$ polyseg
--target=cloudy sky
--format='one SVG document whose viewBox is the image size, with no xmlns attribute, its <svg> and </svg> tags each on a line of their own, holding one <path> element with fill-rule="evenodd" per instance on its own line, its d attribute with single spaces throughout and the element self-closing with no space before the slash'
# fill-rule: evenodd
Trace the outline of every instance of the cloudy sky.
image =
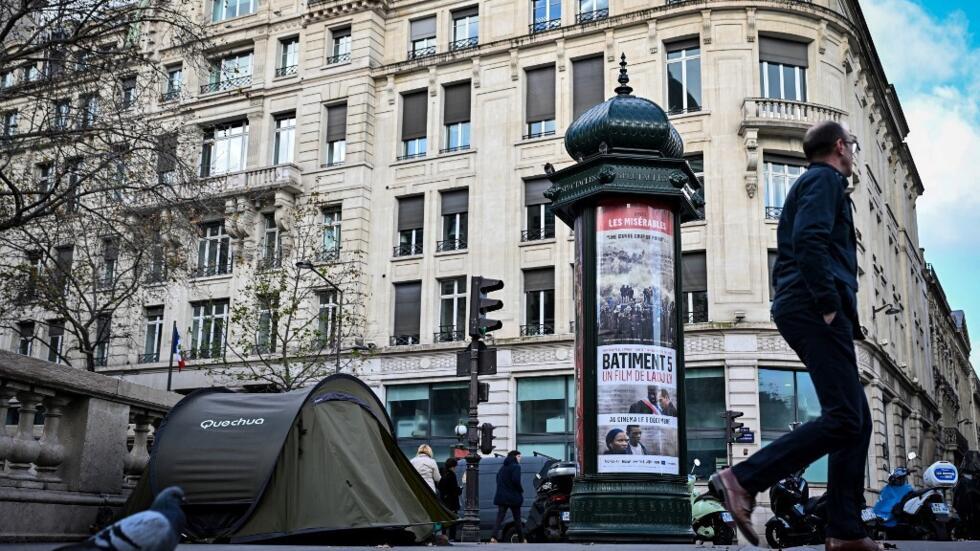
<svg viewBox="0 0 980 551">
<path fill-rule="evenodd" d="M 980 0 L 860 0 L 888 78 L 896 87 L 910 126 L 908 141 L 926 190 L 918 203 L 920 241 L 926 252 L 926 258 L 937 270 L 952 308 L 965 310 L 974 348 L 972 364 L 980 369 L 980 211 L 980 33 Z"/>
</svg>

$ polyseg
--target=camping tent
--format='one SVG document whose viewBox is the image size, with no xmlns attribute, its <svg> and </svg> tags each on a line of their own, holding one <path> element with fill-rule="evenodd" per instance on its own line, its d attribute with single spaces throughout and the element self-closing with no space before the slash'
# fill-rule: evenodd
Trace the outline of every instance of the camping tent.
<svg viewBox="0 0 980 551">
<path fill-rule="evenodd" d="M 203 389 L 187 396 L 171 410 L 156 433 L 148 468 L 124 509 L 128 513 L 147 508 L 158 491 L 175 484 L 185 490 L 189 537 L 197 539 L 229 539 L 234 542 L 261 541 L 282 538 L 312 538 L 329 534 L 331 541 L 345 540 L 364 543 L 420 541 L 430 534 L 434 523 L 452 522 L 456 517 L 444 508 L 396 445 L 391 421 L 377 396 L 357 378 L 339 373 L 323 380 L 315 387 L 279 394 L 236 393 L 224 388 Z"/>
</svg>

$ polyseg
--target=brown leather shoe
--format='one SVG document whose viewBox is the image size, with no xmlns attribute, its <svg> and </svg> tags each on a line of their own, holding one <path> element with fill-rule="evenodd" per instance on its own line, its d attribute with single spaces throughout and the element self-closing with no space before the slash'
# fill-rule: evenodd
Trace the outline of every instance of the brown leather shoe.
<svg viewBox="0 0 980 551">
<path fill-rule="evenodd" d="M 866 537 L 862 539 L 852 540 L 844 540 L 833 538 L 826 538 L 825 543 L 825 551 L 884 551 L 883 546 L 870 538 Z"/>
<path fill-rule="evenodd" d="M 730 469 L 724 469 L 712 475 L 709 480 L 709 488 L 714 495 L 722 500 L 725 507 L 732 515 L 734 521 L 742 534 L 752 545 L 758 546 L 759 540 L 752 527 L 751 514 L 755 506 L 755 499 L 741 485 Z"/>
</svg>

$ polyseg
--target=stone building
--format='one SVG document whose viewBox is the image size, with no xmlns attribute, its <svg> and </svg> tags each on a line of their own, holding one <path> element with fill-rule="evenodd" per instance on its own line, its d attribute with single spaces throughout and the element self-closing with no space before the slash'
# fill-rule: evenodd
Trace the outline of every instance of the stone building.
<svg viewBox="0 0 980 551">
<path fill-rule="evenodd" d="M 869 459 L 868 487 L 878 488 L 888 476 L 881 466 L 898 464 L 909 450 L 945 449 L 944 372 L 936 343 L 949 341 L 960 386 L 960 418 L 980 399 L 963 350 L 967 331 L 933 306 L 935 273 L 927 269 L 919 244 L 915 205 L 924 188 L 904 139 L 909 130 L 894 89 L 886 79 L 857 0 L 526 0 L 442 1 L 198 0 L 189 4 L 208 20 L 221 48 L 211 53 L 212 72 L 200 74 L 165 50 L 152 52 L 170 75 L 156 107 L 189 113 L 198 139 L 179 146 L 202 163 L 201 177 L 222 187 L 225 218 L 208 219 L 196 247 L 217 247 L 219 254 L 204 257 L 193 286 L 173 289 L 139 308 L 145 323 L 128 329 L 132 343 L 115 343 L 101 372 L 156 387 L 165 385 L 168 339 L 162 329 L 176 321 L 191 349 L 187 369 L 174 379 L 180 392 L 213 384 L 194 348 L 224 337 L 203 333 L 224 325 L 246 275 L 230 257 L 260 261 L 265 247 L 287 229 L 281 213 L 299 197 L 315 192 L 322 196 L 323 262 L 340 250 L 364 253 L 365 323 L 356 341 L 373 351 L 354 367 L 387 403 L 405 452 L 426 441 L 443 457 L 456 442 L 453 429 L 466 414 L 465 382 L 455 376 L 455 351 L 463 347 L 468 275 L 503 279 L 497 375 L 489 377 L 490 401 L 480 406 L 481 420 L 497 425 L 497 448 L 570 456 L 573 443 L 572 235 L 545 207 L 543 165 L 567 166 L 562 134 L 578 114 L 612 94 L 620 52 L 626 54 L 633 92 L 663 105 L 684 140 L 686 157 L 704 181 L 704 217 L 683 227 L 689 455 L 703 459 L 702 476 L 728 459 L 720 411 L 739 410 L 755 441 L 732 447 L 736 462 L 820 411 L 810 379 L 771 322 L 769 270 L 774 257 L 776 225 L 786 190 L 805 169 L 801 137 L 812 123 L 828 119 L 847 123 L 862 147 L 852 185 L 859 250 L 859 308 L 866 340 L 858 344 L 859 366 L 876 423 Z M 825 459 L 806 473 L 818 487 L 826 479 Z M 16 350 L 20 336 L 10 333 L 7 343 Z"/>
</svg>

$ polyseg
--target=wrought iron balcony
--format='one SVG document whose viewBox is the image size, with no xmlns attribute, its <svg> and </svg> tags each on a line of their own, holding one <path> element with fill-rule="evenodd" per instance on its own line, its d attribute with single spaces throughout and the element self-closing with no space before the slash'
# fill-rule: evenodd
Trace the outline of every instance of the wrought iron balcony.
<svg viewBox="0 0 980 551">
<path fill-rule="evenodd" d="M 393 257 L 399 257 L 410 256 L 423 254 L 423 243 L 417 243 L 413 244 L 409 243 L 397 245 L 393 249 Z"/>
<path fill-rule="evenodd" d="M 258 259 L 258 270 L 270 270 L 277 269 L 282 267 L 282 251 L 277 251 L 272 254 L 268 254 Z"/>
<path fill-rule="evenodd" d="M 549 225 L 542 228 L 535 228 L 522 231 L 521 237 L 521 241 L 525 242 L 548 239 L 551 239 L 555 237 L 555 229 L 553 225 Z"/>
<path fill-rule="evenodd" d="M 183 351 L 182 355 L 185 360 L 190 360 L 213 359 L 222 358 L 224 354 L 224 345 L 217 345 L 213 346 L 202 346 Z"/>
<path fill-rule="evenodd" d="M 408 60 L 414 60 L 434 56 L 436 53 L 436 46 L 431 46 L 423 48 L 412 49 L 408 51 Z"/>
<path fill-rule="evenodd" d="M 478 37 L 473 37 L 469 38 L 461 39 L 451 42 L 449 47 L 451 51 L 458 51 L 473 48 L 479 45 L 479 41 Z"/>
<path fill-rule="evenodd" d="M 347 52 L 332 56 L 326 57 L 326 65 L 343 63 L 351 61 L 351 52 Z"/>
<path fill-rule="evenodd" d="M 783 208 L 781 207 L 776 207 L 767 206 L 765 209 L 765 218 L 768 220 L 779 220 L 781 216 Z"/>
<path fill-rule="evenodd" d="M 470 148 L 470 144 L 462 145 L 440 149 L 440 154 L 450 153 L 469 150 Z"/>
<path fill-rule="evenodd" d="M 554 323 L 542 323 L 540 324 L 529 324 L 520 326 L 520 336 L 537 336 L 554 334 Z"/>
<path fill-rule="evenodd" d="M 708 321 L 708 303 L 706 291 L 696 291 L 683 293 L 682 308 L 683 308 L 682 317 L 685 323 L 704 323 Z M 693 307 L 688 311 L 688 303 L 689 297 Z"/>
<path fill-rule="evenodd" d="M 221 80 L 203 85 L 201 87 L 201 94 L 213 93 L 221 91 L 250 86 L 252 83 L 252 75 L 245 75 L 242 76 Z"/>
<path fill-rule="evenodd" d="M 330 262 L 338 260 L 340 257 L 340 253 L 341 249 L 338 245 L 334 247 L 323 248 L 317 252 L 316 256 L 316 260 L 323 262 Z"/>
<path fill-rule="evenodd" d="M 531 133 L 523 135 L 523 140 L 527 140 L 539 138 L 543 137 L 552 136 L 556 134 L 556 130 L 546 130 L 546 131 L 534 133 Z"/>
<path fill-rule="evenodd" d="M 534 34 L 556 29 L 561 28 L 561 18 L 544 21 L 537 21 L 529 25 L 529 34 Z"/>
<path fill-rule="evenodd" d="M 155 363 L 160 361 L 160 356 L 159 352 L 154 352 L 152 353 L 148 353 L 140 354 L 137 359 L 137 363 L 141 364 L 150 363 Z"/>
<path fill-rule="evenodd" d="M 446 240 L 438 241 L 436 245 L 436 252 L 458 251 L 467 249 L 467 243 L 465 239 L 450 239 Z"/>
<path fill-rule="evenodd" d="M 97 367 L 106 367 L 108 364 L 108 354 L 103 354 L 101 355 L 97 355 L 94 359 L 94 365 Z"/>
<path fill-rule="evenodd" d="M 413 154 L 407 154 L 396 157 L 396 161 L 399 161 L 415 159 L 420 159 L 426 157 L 426 152 L 422 152 Z"/>
<path fill-rule="evenodd" d="M 406 335 L 392 335 L 390 338 L 390 346 L 400 346 L 415 345 L 420 343 L 420 338 L 418 334 L 408 334 Z"/>
<path fill-rule="evenodd" d="M 439 326 L 439 330 L 433 334 L 433 341 L 437 343 L 444 342 L 452 342 L 465 340 L 465 331 L 462 329 L 457 329 L 456 326 L 450 325 Z"/>
<path fill-rule="evenodd" d="M 694 106 L 696 107 L 680 108 L 676 108 L 668 109 L 668 115 L 670 116 L 699 112 L 702 110 L 701 106 Z"/>
<path fill-rule="evenodd" d="M 604 8 L 596 10 L 578 13 L 576 16 L 576 23 L 579 24 L 607 19 L 609 16 L 609 12 L 608 8 Z"/>
<path fill-rule="evenodd" d="M 793 137 L 800 137 L 815 123 L 828 120 L 839 122 L 848 114 L 841 110 L 831 107 L 807 102 L 755 97 L 744 99 L 743 104 L 743 112 L 740 133 L 747 128 L 756 128 L 762 133 Z"/>
<path fill-rule="evenodd" d="M 192 276 L 197 278 L 214 276 L 227 275 L 232 273 L 233 263 L 230 254 L 228 259 L 222 262 L 222 261 L 200 265 L 193 271 Z"/>
<path fill-rule="evenodd" d="M 287 76 L 296 75 L 298 71 L 298 65 L 291 65 L 289 66 L 277 67 L 275 73 L 275 77 L 282 77 Z"/>
<path fill-rule="evenodd" d="M 160 103 L 178 100 L 180 96 L 181 88 L 175 88 L 169 89 L 163 92 L 160 97 Z"/>
<path fill-rule="evenodd" d="M 99 290 L 110 290 L 115 287 L 116 279 L 115 275 L 106 275 L 98 278 L 96 282 L 96 288 Z"/>
</svg>

